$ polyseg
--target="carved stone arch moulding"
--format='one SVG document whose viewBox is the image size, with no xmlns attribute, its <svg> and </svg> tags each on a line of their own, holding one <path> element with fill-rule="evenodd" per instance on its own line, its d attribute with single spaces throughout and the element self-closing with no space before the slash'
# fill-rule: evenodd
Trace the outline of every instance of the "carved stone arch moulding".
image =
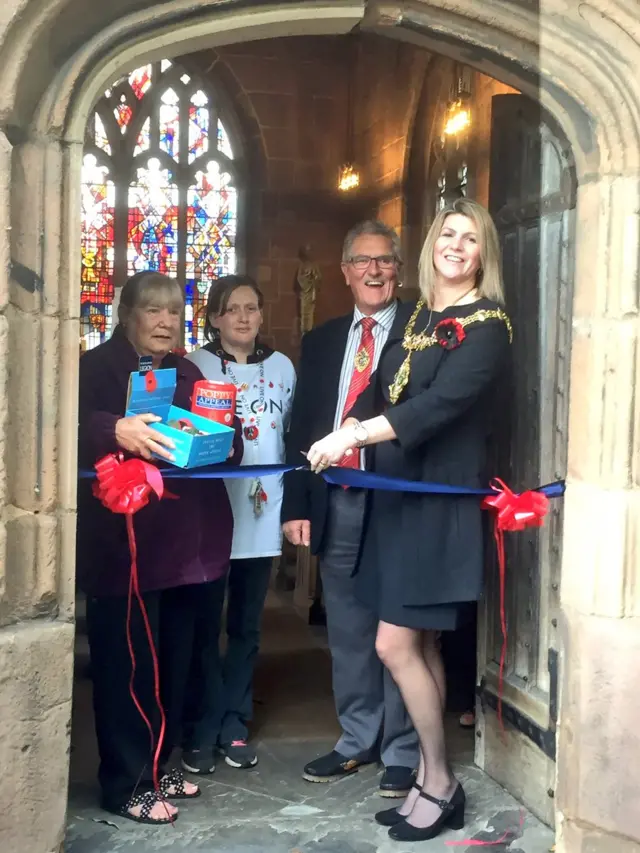
<svg viewBox="0 0 640 853">
<path fill-rule="evenodd" d="M 114 15 L 102 14 L 102 26 L 83 41 L 52 80 L 51 68 L 40 81 L 37 72 L 44 67 L 34 54 L 44 31 L 53 30 L 76 0 L 61 0 L 43 7 L 30 3 L 7 32 L 0 49 L 5 84 L 0 95 L 0 115 L 11 119 L 21 78 L 28 70 L 34 99 L 40 89 L 37 130 L 64 136 L 67 141 L 80 140 L 89 100 L 95 99 L 102 86 L 125 68 L 143 59 L 189 52 L 219 43 L 294 34 L 347 32 L 356 24 L 427 45 L 436 52 L 451 55 L 540 99 L 562 125 L 576 151 L 579 171 L 625 172 L 639 165 L 640 84 L 634 71 L 640 63 L 640 25 L 627 3 L 598 0 L 569 7 L 563 0 L 543 0 L 537 10 L 523 0 L 499 0 L 471 6 L 464 0 L 410 0 L 406 2 L 335 0 L 330 3 L 292 2 L 269 6 L 259 2 L 205 2 L 196 8 L 187 0 L 142 5 L 135 1 L 114 3 Z"/>
<path fill-rule="evenodd" d="M 446 4 L 429 0 L 410 0 L 406 3 L 371 0 L 362 27 L 397 37 L 459 60 L 522 91 L 543 104 L 561 125 L 575 152 L 580 173 L 627 173 L 640 164 L 640 86 L 633 71 L 640 62 L 640 28 L 623 3 L 607 4 L 602 1 L 571 7 L 559 0 L 541 1 L 539 9 L 525 2 L 491 2 L 470 7 L 462 0 Z"/>
<path fill-rule="evenodd" d="M 20 589 L 3 614 L 14 620 L 43 616 L 36 606 L 45 601 L 53 618 L 38 620 L 37 627 L 52 632 L 73 618 L 79 289 L 76 271 L 80 245 L 79 179 L 86 119 L 105 86 L 141 61 L 174 57 L 220 44 L 283 36 L 345 34 L 355 27 L 415 43 L 476 68 L 541 101 L 568 136 L 576 159 L 578 178 L 576 281 L 573 320 L 572 374 L 581 378 L 571 385 L 569 484 L 565 505 L 562 597 L 568 658 L 581 639 L 573 613 L 615 617 L 640 613 L 632 591 L 638 588 L 633 551 L 638 518 L 629 484 L 638 480 L 639 441 L 632 389 L 637 383 L 640 130 L 640 22 L 635 4 L 625 0 L 591 0 L 582 4 L 558 0 L 540 0 L 539 10 L 526 0 L 492 0 L 473 4 L 465 0 L 303 0 L 271 3 L 246 0 L 118 0 L 89 4 L 84 0 L 4 0 L 0 26 L 0 125 L 12 141 L 12 152 L 0 132 L 0 152 L 12 185 L 0 202 L 0 255 L 8 256 L 9 230 L 13 259 L 38 275 L 35 293 L 12 281 L 5 319 L 8 361 L 12 366 L 8 388 L 13 424 L 7 430 L 7 504 L 13 504 L 7 536 L 11 581 Z M 559 748 L 575 768 L 571 786 L 559 790 L 556 802 L 570 824 L 575 815 L 633 837 L 632 816 L 601 806 L 601 792 L 614 788 L 609 776 L 599 789 L 582 776 L 590 747 L 582 733 L 598 729 L 597 757 L 615 753 L 619 730 L 600 730 L 586 713 L 603 705 L 634 710 L 632 665 L 610 684 L 584 679 L 566 685 Z M 64 719 L 71 694 L 70 665 L 58 694 L 51 690 L 51 708 L 60 709 L 60 723 L 43 745 L 23 726 L 34 746 L 9 779 L 4 832 L 21 849 L 52 850 L 63 833 L 65 768 L 49 761 L 55 748 L 63 754 L 68 745 Z M 24 790 L 38 779 L 37 814 L 25 812 Z M 581 646 L 596 672 L 598 661 L 593 638 Z M 622 661 L 624 646 L 599 642 L 613 660 Z M 33 823 L 43 842 L 37 846 L 21 842 Z M 72 630 L 67 630 L 61 655 L 71 658 Z M 27 638 L 28 661 L 43 659 Z M 599 498 L 607 498 L 607 524 L 603 526 Z"/>
</svg>

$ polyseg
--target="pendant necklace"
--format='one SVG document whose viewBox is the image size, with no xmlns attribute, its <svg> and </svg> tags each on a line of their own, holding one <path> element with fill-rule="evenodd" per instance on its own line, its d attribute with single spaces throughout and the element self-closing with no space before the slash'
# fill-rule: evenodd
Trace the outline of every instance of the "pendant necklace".
<svg viewBox="0 0 640 853">
<path fill-rule="evenodd" d="M 261 418 L 266 410 L 265 397 L 265 380 L 264 361 L 259 363 L 258 378 L 259 398 L 255 418 L 251 418 L 252 423 L 243 426 L 243 434 L 245 441 L 252 442 L 255 452 L 255 461 L 258 462 L 258 453 Z M 254 514 L 257 518 L 263 513 L 263 504 L 267 502 L 268 497 L 259 478 L 255 478 L 250 481 L 248 497 L 252 501 Z M 242 403 L 242 408 L 247 419 L 252 410 L 245 394 L 250 385 L 239 383 L 229 362 L 225 362 L 226 372 L 237 390 L 238 396 Z"/>
<path fill-rule="evenodd" d="M 413 313 L 405 329 L 404 337 L 401 346 L 407 354 L 397 371 L 389 388 L 389 399 L 392 404 L 396 404 L 399 400 L 409 381 L 411 369 L 412 353 L 422 351 L 439 343 L 437 329 L 440 324 L 436 324 L 434 331 L 428 332 L 432 318 L 433 308 L 431 309 L 426 327 L 419 333 L 413 332 L 419 315 L 425 306 L 421 299 L 417 304 Z M 506 323 L 510 343 L 512 339 L 512 327 L 508 317 L 500 307 L 495 309 L 479 309 L 467 316 L 456 320 L 458 326 L 463 327 L 488 320 L 496 319 Z M 475 285 L 443 310 L 458 304 L 476 290 Z M 448 322 L 445 317 L 440 323 Z"/>
<path fill-rule="evenodd" d="M 444 311 L 447 308 L 452 307 L 459 304 L 468 296 L 478 288 L 474 283 L 474 286 L 467 291 L 461 296 L 449 305 L 445 306 Z M 434 309 L 431 307 L 427 323 L 423 331 L 426 331 L 430 326 Z"/>
</svg>

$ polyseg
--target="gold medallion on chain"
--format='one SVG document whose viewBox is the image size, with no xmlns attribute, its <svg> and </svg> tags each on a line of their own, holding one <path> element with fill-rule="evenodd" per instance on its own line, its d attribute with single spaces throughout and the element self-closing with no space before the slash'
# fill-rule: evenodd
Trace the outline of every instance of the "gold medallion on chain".
<svg viewBox="0 0 640 853">
<path fill-rule="evenodd" d="M 407 325 L 402 345 L 407 354 L 396 374 L 392 383 L 389 387 L 389 399 L 392 404 L 396 404 L 409 381 L 412 354 L 442 343 L 437 333 L 438 325 L 430 334 L 425 331 L 418 333 L 414 333 L 414 329 L 417 318 L 424 305 L 423 301 L 419 301 L 414 312 Z M 512 328 L 509 318 L 502 309 L 480 309 L 468 316 L 459 318 L 453 318 L 460 328 L 483 322 L 487 320 L 500 320 L 506 325 L 510 343 L 512 339 Z"/>
<path fill-rule="evenodd" d="M 356 354 L 354 361 L 354 365 L 356 370 L 360 373 L 364 372 L 370 364 L 370 357 L 369 353 L 366 348 L 362 347 Z"/>
</svg>

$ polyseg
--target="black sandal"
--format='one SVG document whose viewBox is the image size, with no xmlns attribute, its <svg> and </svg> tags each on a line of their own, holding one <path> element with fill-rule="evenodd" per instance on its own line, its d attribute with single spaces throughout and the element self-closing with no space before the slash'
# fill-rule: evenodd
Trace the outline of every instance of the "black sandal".
<svg viewBox="0 0 640 853">
<path fill-rule="evenodd" d="M 150 825 L 163 825 L 172 823 L 177 819 L 178 813 L 172 816 L 169 814 L 164 818 L 155 819 L 150 817 L 150 813 L 156 804 L 164 802 L 164 798 L 154 791 L 148 791 L 144 793 L 132 796 L 126 804 L 120 809 L 115 811 L 118 816 L 123 817 L 138 823 Z M 141 811 L 139 816 L 131 814 L 130 809 L 137 806 L 142 806 Z"/>
<path fill-rule="evenodd" d="M 179 769 L 175 768 L 168 773 L 161 779 L 159 787 L 160 794 L 166 799 L 175 800 L 194 799 L 202 795 L 199 787 L 195 792 L 190 794 L 186 792 L 184 774 Z M 170 793 L 169 789 L 173 787 L 176 793 Z"/>
</svg>

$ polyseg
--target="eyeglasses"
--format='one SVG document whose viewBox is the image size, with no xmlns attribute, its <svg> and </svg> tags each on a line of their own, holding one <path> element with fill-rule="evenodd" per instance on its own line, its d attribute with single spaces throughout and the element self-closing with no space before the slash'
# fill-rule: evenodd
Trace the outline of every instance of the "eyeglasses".
<svg viewBox="0 0 640 853">
<path fill-rule="evenodd" d="M 380 269 L 389 269 L 398 263 L 398 259 L 393 255 L 383 255 L 375 257 L 364 255 L 358 255 L 347 260 L 356 270 L 364 270 L 368 268 L 371 263 L 375 261 L 378 265 Z"/>
</svg>

